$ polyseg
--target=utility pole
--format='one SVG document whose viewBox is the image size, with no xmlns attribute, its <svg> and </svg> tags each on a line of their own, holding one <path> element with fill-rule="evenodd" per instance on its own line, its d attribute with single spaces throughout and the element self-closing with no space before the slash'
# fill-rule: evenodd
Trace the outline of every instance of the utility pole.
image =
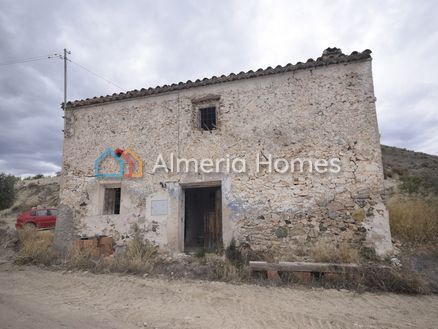
<svg viewBox="0 0 438 329">
<path fill-rule="evenodd" d="M 67 62 L 68 60 L 67 55 L 72 53 L 71 52 L 64 48 L 64 53 L 63 57 L 64 63 L 64 98 L 63 109 L 65 112 L 67 100 Z"/>
</svg>

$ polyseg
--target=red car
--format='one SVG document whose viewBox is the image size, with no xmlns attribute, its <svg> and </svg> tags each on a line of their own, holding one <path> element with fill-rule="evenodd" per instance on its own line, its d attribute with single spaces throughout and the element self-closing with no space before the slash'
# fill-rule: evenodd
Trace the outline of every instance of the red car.
<svg viewBox="0 0 438 329">
<path fill-rule="evenodd" d="M 15 225 L 18 230 L 25 227 L 43 229 L 53 228 L 55 227 L 57 211 L 55 208 L 46 208 L 44 209 L 33 209 L 22 214 L 18 216 Z"/>
</svg>

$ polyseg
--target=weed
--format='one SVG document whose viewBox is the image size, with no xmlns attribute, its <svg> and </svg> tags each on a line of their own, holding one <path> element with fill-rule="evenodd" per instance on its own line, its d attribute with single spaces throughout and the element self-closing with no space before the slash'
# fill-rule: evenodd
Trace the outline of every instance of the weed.
<svg viewBox="0 0 438 329">
<path fill-rule="evenodd" d="M 436 197 L 428 199 L 412 197 L 407 198 L 397 197 L 393 197 L 388 202 L 388 206 L 391 230 L 393 236 L 402 240 L 419 244 L 421 243 L 434 242 L 438 233 L 438 201 Z"/>
<path fill-rule="evenodd" d="M 428 176 L 424 175 L 416 176 L 410 176 L 402 177 L 402 182 L 400 186 L 401 191 L 410 194 L 418 194 L 427 195 L 431 193 L 437 195 L 438 193 L 438 177 Z"/>
<path fill-rule="evenodd" d="M 206 253 L 204 248 L 201 248 L 197 249 L 195 253 L 195 257 L 200 258 L 204 258 Z"/>
<path fill-rule="evenodd" d="M 39 231 L 29 228 L 18 231 L 19 245 L 19 250 L 16 257 L 15 262 L 18 264 L 39 264 L 50 265 L 53 261 L 55 257 L 51 249 L 52 244 L 53 240 L 53 231 Z"/>
<path fill-rule="evenodd" d="M 70 269 L 88 270 L 92 272 L 100 272 L 104 268 L 103 259 L 99 254 L 97 247 L 92 247 L 82 248 L 75 245 L 70 251 L 67 257 L 67 261 L 66 266 Z"/>
<path fill-rule="evenodd" d="M 237 266 L 226 259 L 224 261 L 223 257 L 219 256 L 215 254 L 206 254 L 205 260 L 205 264 L 207 271 L 207 275 L 208 279 L 213 280 L 217 280 L 229 282 L 230 281 L 236 282 L 241 281 L 249 277 L 249 268 L 242 266 Z"/>
<path fill-rule="evenodd" d="M 110 266 L 111 270 L 119 272 L 140 273 L 145 273 L 153 271 L 154 264 L 158 249 L 156 245 L 147 240 L 143 240 L 140 236 L 135 236 L 128 244 L 124 253 L 115 256 L 113 261 Z"/>
<path fill-rule="evenodd" d="M 376 291 L 383 291 L 399 293 L 416 294 L 429 294 L 433 288 L 429 282 L 424 278 L 410 269 L 404 268 L 401 269 L 389 268 L 384 269 L 376 267 L 369 267 L 367 268 L 362 268 L 360 272 L 361 277 L 360 282 L 367 290 Z"/>
<path fill-rule="evenodd" d="M 241 266 L 243 262 L 243 258 L 242 254 L 238 248 L 237 248 L 235 239 L 233 237 L 229 245 L 225 250 L 225 255 L 227 260 L 233 264 L 237 266 Z"/>
</svg>

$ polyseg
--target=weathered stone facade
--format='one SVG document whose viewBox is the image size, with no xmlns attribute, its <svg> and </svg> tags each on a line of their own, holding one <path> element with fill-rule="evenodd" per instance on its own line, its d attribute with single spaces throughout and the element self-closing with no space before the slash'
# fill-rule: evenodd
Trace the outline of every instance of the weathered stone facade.
<svg viewBox="0 0 438 329">
<path fill-rule="evenodd" d="M 60 213 L 56 229 L 55 244 L 61 249 L 68 248 L 72 241 L 81 236 L 110 235 L 121 245 L 131 236 L 136 225 L 145 232 L 145 238 L 156 242 L 164 252 L 181 253 L 184 248 L 184 188 L 214 184 L 222 186 L 222 239 L 226 247 L 233 237 L 239 243 L 247 243 L 251 249 L 272 254 L 278 259 L 287 259 L 290 255 L 301 254 L 322 237 L 335 242 L 346 241 L 355 246 L 373 247 L 381 257 L 392 249 L 387 210 L 383 202 L 383 173 L 372 76 L 370 51 L 346 56 L 335 48 L 325 51 L 322 57 L 306 63 L 175 85 L 68 103 L 65 113 L 65 132 Z M 152 173 L 158 154 L 168 157 L 171 152 L 181 158 L 216 159 L 226 156 L 244 158 L 248 167 L 246 173 L 221 172 L 209 173 L 167 173 L 163 170 Z M 130 147 L 143 161 L 143 178 L 97 179 L 94 172 L 94 161 L 107 148 Z M 340 173 L 268 173 L 266 168 L 257 174 L 255 163 L 258 154 L 284 158 L 340 159 L 341 169 Z M 120 215 L 102 215 L 103 189 L 109 186 L 121 186 Z M 203 104 L 217 106 L 217 129 L 208 132 L 199 128 L 198 106 Z M 166 214 L 152 215 L 151 204 L 154 200 L 164 200 L 169 205 Z"/>
</svg>

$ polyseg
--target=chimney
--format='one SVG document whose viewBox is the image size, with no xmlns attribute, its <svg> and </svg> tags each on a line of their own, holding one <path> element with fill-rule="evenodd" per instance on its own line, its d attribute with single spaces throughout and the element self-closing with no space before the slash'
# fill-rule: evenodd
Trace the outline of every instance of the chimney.
<svg viewBox="0 0 438 329">
<path fill-rule="evenodd" d="M 344 56 L 341 49 L 339 48 L 334 47 L 332 48 L 329 47 L 323 51 L 322 58 L 324 60 L 328 59 L 337 58 L 343 56 Z"/>
</svg>

